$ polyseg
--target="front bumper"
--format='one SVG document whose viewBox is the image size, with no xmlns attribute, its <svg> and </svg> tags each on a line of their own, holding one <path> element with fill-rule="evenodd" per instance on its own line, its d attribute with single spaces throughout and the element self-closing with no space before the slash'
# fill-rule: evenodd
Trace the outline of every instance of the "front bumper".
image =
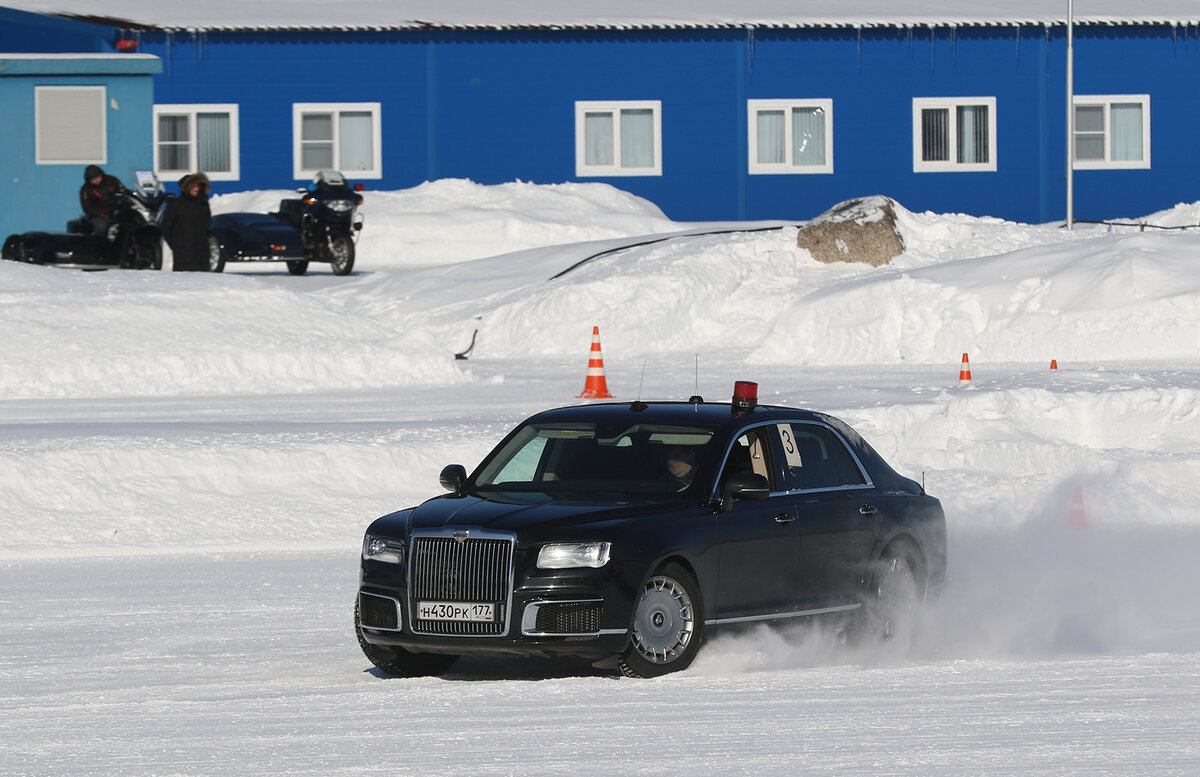
<svg viewBox="0 0 1200 777">
<path fill-rule="evenodd" d="M 577 598 L 565 593 L 553 596 L 515 597 L 511 613 L 505 613 L 507 632 L 497 635 L 465 635 L 418 633 L 413 629 L 414 621 L 406 616 L 409 610 L 403 600 L 394 595 L 368 589 L 359 589 L 360 630 L 363 640 L 372 644 L 401 647 L 412 652 L 445 653 L 460 655 L 511 655 L 580 658 L 598 660 L 620 652 L 628 638 L 628 628 L 603 628 L 605 602 L 597 598 Z"/>
<path fill-rule="evenodd" d="M 473 538 L 463 547 L 443 537 L 425 537 L 429 545 L 409 544 L 404 564 L 367 558 L 363 560 L 358 605 L 361 637 L 370 644 L 401 647 L 414 652 L 433 652 L 460 655 L 512 655 L 576 657 L 600 660 L 624 649 L 632 620 L 634 588 L 623 581 L 620 562 L 611 562 L 603 568 L 537 569 L 535 552 L 517 549 L 514 536 L 492 536 Z M 477 620 L 444 620 L 420 611 L 420 602 L 435 602 L 475 609 L 475 605 L 490 605 L 490 616 Z"/>
</svg>

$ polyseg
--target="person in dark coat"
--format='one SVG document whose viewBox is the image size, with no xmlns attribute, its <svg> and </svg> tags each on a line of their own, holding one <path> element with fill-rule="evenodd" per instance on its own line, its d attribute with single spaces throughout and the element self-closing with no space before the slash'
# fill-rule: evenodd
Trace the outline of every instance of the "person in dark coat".
<svg viewBox="0 0 1200 777">
<path fill-rule="evenodd" d="M 98 165 L 88 165 L 84 172 L 84 182 L 79 193 L 81 206 L 85 215 L 92 225 L 93 234 L 105 234 L 117 210 L 121 194 L 126 189 L 117 178 L 106 174 Z"/>
<path fill-rule="evenodd" d="M 207 176 L 201 172 L 182 177 L 180 181 L 180 196 L 173 198 L 168 205 L 161 222 L 162 233 L 173 254 L 173 270 L 178 271 L 210 271 L 208 238 L 211 225 L 211 214 L 208 198 L 210 185 Z"/>
</svg>

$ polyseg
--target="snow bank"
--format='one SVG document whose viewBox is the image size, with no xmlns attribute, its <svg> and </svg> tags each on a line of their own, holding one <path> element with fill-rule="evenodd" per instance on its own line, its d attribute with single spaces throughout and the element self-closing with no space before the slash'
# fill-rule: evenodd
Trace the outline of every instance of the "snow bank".
<svg viewBox="0 0 1200 777">
<path fill-rule="evenodd" d="M 372 268 L 416 267 L 494 256 L 530 248 L 679 230 L 680 226 L 667 219 L 653 203 L 603 183 L 538 185 L 522 182 L 485 186 L 461 179 L 442 179 L 400 191 L 363 191 L 364 226 L 358 247 L 359 258 Z M 214 214 L 240 211 L 269 212 L 278 210 L 280 200 L 297 196 L 292 190 L 270 190 L 218 195 L 211 200 Z"/>
<path fill-rule="evenodd" d="M 316 293 L 305 293 L 252 278 L 226 275 L 122 272 L 89 273 L 1 262 L 0 273 L 0 327 L 5 333 L 4 369 L 0 372 L 0 396 L 9 398 L 240 394 L 301 392 L 338 387 L 342 390 L 382 386 L 452 383 L 464 380 L 445 351 L 420 331 L 395 331 L 349 313 Z"/>
</svg>

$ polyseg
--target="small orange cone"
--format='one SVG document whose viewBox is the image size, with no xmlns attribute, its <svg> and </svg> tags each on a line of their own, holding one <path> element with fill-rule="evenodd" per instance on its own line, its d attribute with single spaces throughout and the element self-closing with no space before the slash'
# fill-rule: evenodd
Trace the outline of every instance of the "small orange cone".
<svg viewBox="0 0 1200 777">
<path fill-rule="evenodd" d="M 1050 366 L 1050 370 L 1052 371 L 1056 371 L 1058 370 L 1058 366 L 1057 361 L 1056 359 L 1052 359 Z"/>
<path fill-rule="evenodd" d="M 1084 501 L 1082 488 L 1078 486 L 1073 497 L 1071 506 L 1066 523 L 1066 527 L 1070 529 L 1078 529 L 1087 528 L 1088 524 L 1084 507 Z"/>
<path fill-rule="evenodd" d="M 591 349 L 584 391 L 577 398 L 600 399 L 612 397 L 607 388 L 600 343 L 598 326 L 594 326 L 593 331 Z"/>
<path fill-rule="evenodd" d="M 969 383 L 972 381 L 967 352 L 962 355 L 962 364 L 959 377 L 960 385 Z"/>
</svg>

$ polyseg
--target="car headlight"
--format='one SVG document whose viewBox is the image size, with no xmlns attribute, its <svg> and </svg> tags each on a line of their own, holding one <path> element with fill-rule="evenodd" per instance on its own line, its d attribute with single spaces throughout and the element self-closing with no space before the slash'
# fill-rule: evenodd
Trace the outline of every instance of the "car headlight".
<svg viewBox="0 0 1200 777">
<path fill-rule="evenodd" d="M 558 569 L 583 567 L 600 568 L 606 565 L 609 560 L 611 544 L 607 542 L 586 542 L 584 543 L 556 543 L 543 546 L 538 555 L 537 567 L 544 569 Z"/>
<path fill-rule="evenodd" d="M 388 538 L 366 535 L 364 541 L 362 555 L 364 560 L 373 560 L 399 564 L 404 562 L 404 545 L 402 541 Z"/>
</svg>

